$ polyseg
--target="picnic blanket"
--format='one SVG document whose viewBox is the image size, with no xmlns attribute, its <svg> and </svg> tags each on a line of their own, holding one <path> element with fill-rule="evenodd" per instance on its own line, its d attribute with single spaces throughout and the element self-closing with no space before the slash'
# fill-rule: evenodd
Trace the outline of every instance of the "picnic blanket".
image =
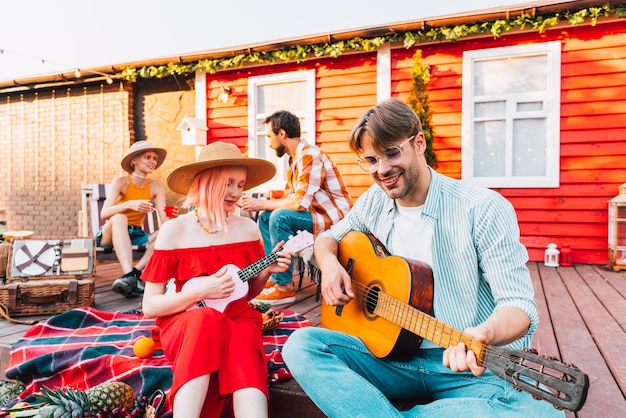
<svg viewBox="0 0 626 418">
<path fill-rule="evenodd" d="M 156 327 L 154 320 L 145 318 L 141 312 L 106 312 L 87 307 L 71 310 L 54 316 L 29 328 L 24 335 L 11 349 L 10 364 L 5 376 L 24 382 L 25 388 L 17 400 L 29 400 L 35 392 L 39 392 L 44 385 L 53 388 L 68 386 L 85 390 L 105 382 L 122 381 L 130 385 L 137 395 L 149 396 L 160 388 L 168 395 L 172 381 L 171 363 L 159 349 L 149 358 L 137 358 L 133 352 L 133 344 L 140 337 L 151 336 Z M 265 333 L 263 339 L 266 357 L 268 361 L 268 384 L 288 379 L 292 376 L 282 360 L 281 350 L 289 335 L 296 329 L 312 325 L 305 317 L 288 310 L 278 310 L 285 314 L 278 327 Z M 159 416 L 171 411 L 168 404 L 160 411 Z"/>
</svg>

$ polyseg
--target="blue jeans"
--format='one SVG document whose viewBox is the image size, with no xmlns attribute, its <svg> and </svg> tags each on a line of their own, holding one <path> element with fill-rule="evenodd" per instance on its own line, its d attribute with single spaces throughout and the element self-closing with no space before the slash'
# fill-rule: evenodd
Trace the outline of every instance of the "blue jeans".
<svg viewBox="0 0 626 418">
<path fill-rule="evenodd" d="M 536 400 L 528 393 L 516 391 L 512 386 L 489 371 L 478 377 L 470 373 L 457 373 L 442 365 L 443 348 L 417 350 L 417 355 L 405 362 L 378 359 L 370 353 L 360 339 L 343 333 L 315 327 L 305 327 L 297 330 L 289 337 L 282 350 L 283 359 L 296 380 L 317 406 L 329 417 L 393 418 L 404 417 L 458 417 L 465 416 L 490 418 L 495 416 L 518 417 L 565 417 L 564 412 L 556 409 L 548 402 Z M 434 401 L 423 405 L 418 405 L 407 411 L 399 411 L 387 399 L 429 398 Z"/>
<path fill-rule="evenodd" d="M 309 211 L 297 211 L 281 208 L 271 211 L 261 211 L 257 220 L 264 245 L 266 255 L 270 253 L 280 241 L 287 242 L 291 236 L 296 235 L 298 231 L 305 230 L 312 232 L 313 228 L 312 217 Z M 287 271 L 272 276 L 273 283 L 282 285 L 291 283 L 293 278 L 293 262 Z"/>
</svg>

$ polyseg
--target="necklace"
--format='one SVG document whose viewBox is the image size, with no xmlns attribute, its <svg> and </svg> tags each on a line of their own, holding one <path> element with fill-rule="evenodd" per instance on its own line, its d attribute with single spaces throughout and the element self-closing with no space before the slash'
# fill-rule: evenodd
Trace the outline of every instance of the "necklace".
<svg viewBox="0 0 626 418">
<path fill-rule="evenodd" d="M 215 230 L 211 230 L 202 224 L 200 221 L 197 208 L 195 209 L 194 210 L 194 214 L 197 222 L 201 228 L 201 229 L 210 234 L 215 234 L 222 231 L 223 229 L 224 228 L 219 228 Z M 230 213 L 226 213 L 226 222 L 228 222 Z"/>
<path fill-rule="evenodd" d="M 133 171 L 132 175 L 142 179 L 146 179 L 149 177 L 145 176 L 139 175 L 134 172 Z"/>
</svg>

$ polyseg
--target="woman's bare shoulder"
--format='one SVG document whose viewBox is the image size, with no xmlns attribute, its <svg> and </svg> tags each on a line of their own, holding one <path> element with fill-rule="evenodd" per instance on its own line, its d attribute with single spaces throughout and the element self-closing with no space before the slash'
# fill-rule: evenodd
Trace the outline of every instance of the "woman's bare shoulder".
<svg viewBox="0 0 626 418">
<path fill-rule="evenodd" d="M 251 219 L 246 217 L 242 217 L 237 215 L 232 215 L 230 222 L 229 228 L 236 228 L 239 233 L 241 234 L 242 240 L 249 241 L 260 239 L 260 232 L 257 223 Z"/>
</svg>

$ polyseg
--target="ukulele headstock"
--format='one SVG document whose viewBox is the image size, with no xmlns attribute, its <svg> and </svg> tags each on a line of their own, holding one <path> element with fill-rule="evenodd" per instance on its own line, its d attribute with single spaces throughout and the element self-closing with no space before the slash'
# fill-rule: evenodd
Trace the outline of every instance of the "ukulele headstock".
<svg viewBox="0 0 626 418">
<path fill-rule="evenodd" d="M 309 231 L 303 230 L 298 232 L 295 236 L 293 236 L 283 245 L 283 249 L 293 253 L 296 253 L 300 251 L 313 245 L 314 243 L 314 237 Z"/>
</svg>

